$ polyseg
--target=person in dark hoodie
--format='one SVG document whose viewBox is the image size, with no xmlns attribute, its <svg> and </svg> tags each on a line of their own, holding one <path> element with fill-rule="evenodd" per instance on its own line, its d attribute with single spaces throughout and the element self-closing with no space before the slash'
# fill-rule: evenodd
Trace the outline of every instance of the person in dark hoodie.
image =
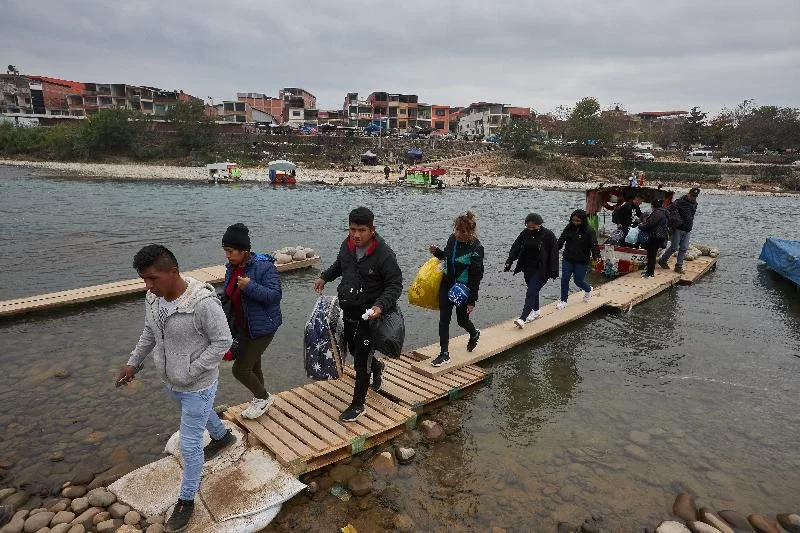
<svg viewBox="0 0 800 533">
<path fill-rule="evenodd" d="M 540 317 L 539 293 L 549 278 L 556 279 L 558 275 L 558 255 L 557 240 L 553 232 L 543 226 L 543 219 L 538 213 L 529 213 L 525 219 L 525 228 L 519 235 L 513 243 L 504 267 L 505 272 L 510 271 L 513 262 L 518 261 L 514 273 L 523 272 L 527 290 L 524 304 L 520 317 L 513 322 L 519 329 L 523 329 L 526 322 L 532 321 Z"/>
<path fill-rule="evenodd" d="M 699 188 L 694 187 L 690 189 L 689 193 L 672 203 L 667 209 L 668 220 L 672 218 L 672 213 L 675 212 L 680 218 L 681 223 L 673 228 L 670 247 L 662 255 L 658 261 L 659 266 L 663 268 L 669 268 L 668 261 L 672 254 L 678 251 L 675 268 L 675 272 L 682 274 L 684 273 L 683 264 L 685 255 L 690 243 L 691 232 L 693 227 L 693 222 L 697 207 L 697 199 L 700 192 Z"/>
<path fill-rule="evenodd" d="M 634 215 L 641 220 L 643 216 L 640 205 L 643 200 L 643 197 L 637 193 L 631 200 L 624 203 L 612 212 L 612 223 L 617 224 L 617 228 L 621 230 L 626 236 L 634 221 Z"/>
<path fill-rule="evenodd" d="M 431 364 L 437 367 L 449 363 L 449 328 L 454 307 L 456 311 L 457 323 L 470 334 L 466 348 L 468 352 L 474 351 L 480 337 L 480 332 L 470 320 L 470 315 L 474 308 L 478 299 L 478 293 L 484 270 L 484 249 L 477 237 L 477 227 L 475 213 L 468 211 L 456 217 L 453 224 L 453 232 L 448 239 L 444 250 L 439 249 L 436 245 L 431 244 L 428 249 L 437 258 L 445 261 L 445 271 L 439 294 L 440 314 L 439 325 L 440 353 Z M 463 303 L 457 305 L 449 299 L 449 292 L 457 283 L 467 287 L 467 292 Z"/>
<path fill-rule="evenodd" d="M 350 405 L 339 417 L 344 422 L 354 421 L 364 414 L 366 397 L 372 376 L 372 390 L 379 391 L 382 386 L 382 372 L 385 364 L 374 357 L 371 328 L 369 322 L 394 309 L 403 289 L 402 274 L 394 252 L 376 231 L 373 212 L 365 207 L 358 207 L 349 213 L 349 235 L 342 243 L 336 259 L 315 281 L 314 290 L 321 295 L 326 283 L 342 277 L 337 290 L 339 304 L 344 314 L 344 335 L 349 351 L 353 356 L 356 375 L 353 399 Z"/>
<path fill-rule="evenodd" d="M 654 274 L 658 250 L 665 246 L 668 236 L 668 223 L 666 211 L 662 205 L 662 201 L 658 199 L 654 199 L 651 203 L 652 210 L 643 223 L 638 226 L 641 233 L 646 231 L 649 237 L 645 244 L 645 248 L 647 253 L 647 263 L 646 270 L 641 276 L 647 278 L 653 278 Z"/>
<path fill-rule="evenodd" d="M 600 258 L 600 252 L 595 232 L 587 223 L 588 214 L 583 210 L 579 209 L 572 212 L 569 223 L 562 232 L 557 242 L 558 249 L 564 248 L 562 260 L 561 298 L 555 307 L 559 310 L 566 308 L 568 304 L 569 289 L 570 279 L 574 277 L 575 284 L 585 292 L 583 300 L 587 301 L 591 298 L 593 289 L 585 280 L 592 257 L 596 260 Z"/>
<path fill-rule="evenodd" d="M 280 304 L 282 296 L 281 280 L 275 264 L 275 258 L 268 254 L 256 254 L 251 251 L 251 242 L 248 228 L 241 222 L 227 227 L 222 239 L 222 246 L 227 259 L 224 287 L 224 297 L 230 301 L 232 330 L 235 330 L 239 346 L 232 370 L 234 377 L 254 395 L 249 405 L 241 414 L 242 418 L 255 419 L 264 414 L 275 398 L 266 390 L 262 366 L 262 356 L 282 322 Z"/>
<path fill-rule="evenodd" d="M 223 424 L 213 408 L 219 377 L 219 365 L 232 340 L 225 314 L 213 288 L 210 284 L 181 275 L 175 255 L 162 245 L 152 244 L 141 248 L 134 257 L 133 266 L 146 285 L 144 329 L 125 366 L 117 377 L 117 387 L 131 382 L 143 365 L 148 354 L 152 352 L 155 371 L 164 383 L 167 393 L 180 407 L 180 448 L 183 459 L 183 472 L 178 501 L 165 525 L 165 532 L 174 533 L 186 530 L 194 508 L 194 497 L 199 487 L 204 463 L 235 442 L 235 437 Z M 203 448 L 204 429 L 209 431 L 211 442 Z"/>
</svg>

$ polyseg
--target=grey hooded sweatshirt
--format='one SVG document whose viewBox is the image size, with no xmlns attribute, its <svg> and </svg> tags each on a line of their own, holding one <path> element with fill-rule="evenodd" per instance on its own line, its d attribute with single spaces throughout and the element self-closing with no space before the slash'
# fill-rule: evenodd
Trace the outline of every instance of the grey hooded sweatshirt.
<svg viewBox="0 0 800 533">
<path fill-rule="evenodd" d="M 213 286 L 190 277 L 184 277 L 188 286 L 179 307 L 165 319 L 163 331 L 158 322 L 159 308 L 158 297 L 148 291 L 145 300 L 145 326 L 140 338 L 129 359 L 127 364 L 138 368 L 148 354 L 152 351 L 157 372 L 168 387 L 177 392 L 191 392 L 207 389 L 218 379 L 220 361 L 233 342 L 228 324 L 220 302 L 216 295 Z"/>
</svg>

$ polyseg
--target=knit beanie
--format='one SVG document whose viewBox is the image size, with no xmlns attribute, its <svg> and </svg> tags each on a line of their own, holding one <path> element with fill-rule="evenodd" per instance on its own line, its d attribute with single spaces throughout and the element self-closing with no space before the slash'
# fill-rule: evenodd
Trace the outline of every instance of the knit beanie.
<svg viewBox="0 0 800 533">
<path fill-rule="evenodd" d="M 543 224 L 543 218 L 537 213 L 530 213 L 526 216 L 525 220 L 525 224 L 528 224 L 530 222 L 540 225 Z"/>
<path fill-rule="evenodd" d="M 222 246 L 244 251 L 250 251 L 251 245 L 248 228 L 243 223 L 237 223 L 228 227 L 225 232 L 222 239 Z"/>
</svg>

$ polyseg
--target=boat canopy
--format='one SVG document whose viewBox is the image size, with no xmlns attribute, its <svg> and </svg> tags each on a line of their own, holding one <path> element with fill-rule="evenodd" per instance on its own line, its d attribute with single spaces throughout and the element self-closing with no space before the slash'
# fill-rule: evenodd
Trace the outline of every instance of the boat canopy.
<svg viewBox="0 0 800 533">
<path fill-rule="evenodd" d="M 276 160 L 268 162 L 268 169 L 271 171 L 283 171 L 288 172 L 296 170 L 296 164 L 290 161 L 286 160 Z"/>
<path fill-rule="evenodd" d="M 206 169 L 210 171 L 218 170 L 220 171 L 224 171 L 238 166 L 237 163 L 229 162 L 222 162 L 220 163 L 212 163 L 206 165 Z"/>
</svg>

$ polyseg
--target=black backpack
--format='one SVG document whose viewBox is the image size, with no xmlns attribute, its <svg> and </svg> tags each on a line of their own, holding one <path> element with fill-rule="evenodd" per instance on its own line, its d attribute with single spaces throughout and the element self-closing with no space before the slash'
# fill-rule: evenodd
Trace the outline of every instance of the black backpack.
<svg viewBox="0 0 800 533">
<path fill-rule="evenodd" d="M 669 229 L 675 229 L 679 227 L 683 224 L 682 218 L 678 209 L 675 204 L 671 204 L 667 209 L 668 221 L 668 225 Z"/>
</svg>

